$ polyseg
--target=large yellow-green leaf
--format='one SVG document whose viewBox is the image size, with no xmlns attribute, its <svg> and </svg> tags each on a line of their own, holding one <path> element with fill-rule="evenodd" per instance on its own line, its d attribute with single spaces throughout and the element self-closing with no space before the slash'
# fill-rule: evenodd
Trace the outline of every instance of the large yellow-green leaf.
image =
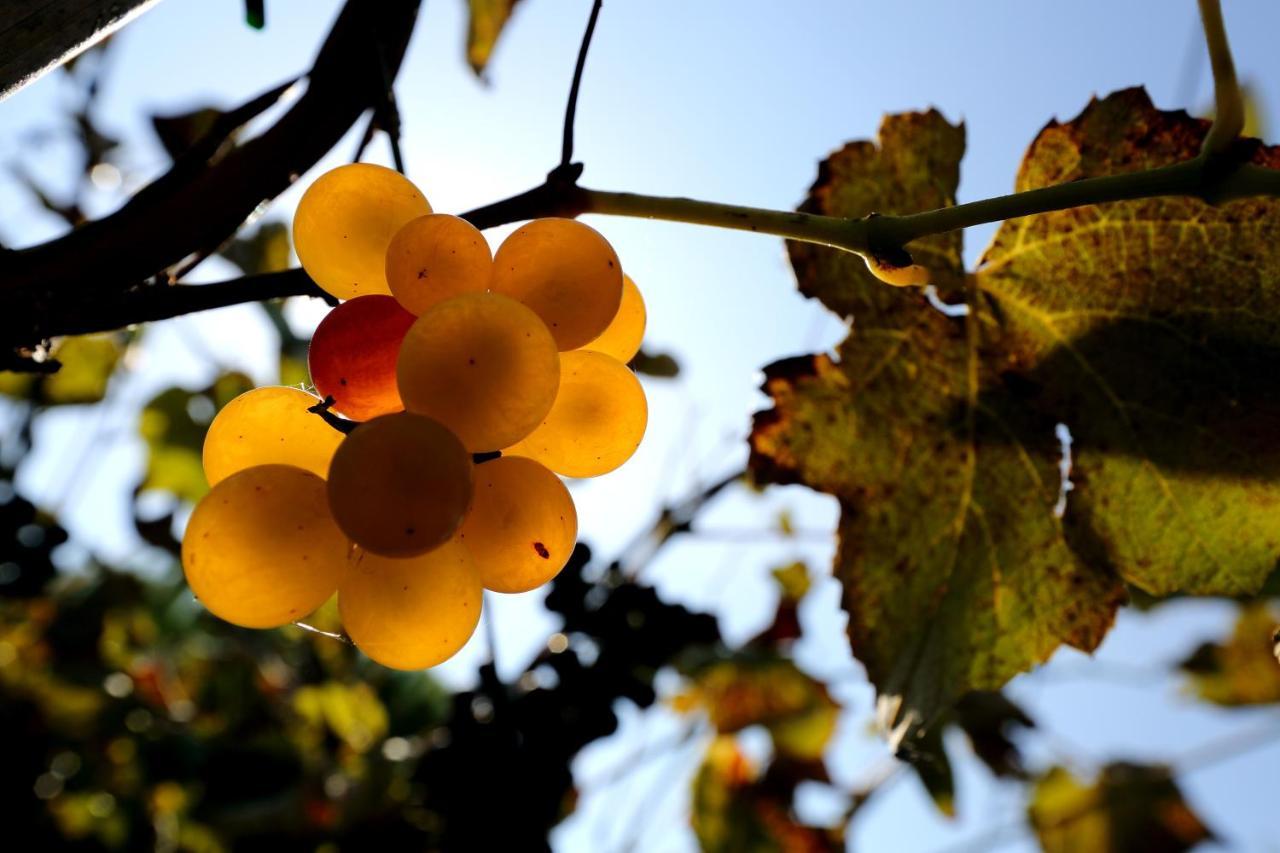
<svg viewBox="0 0 1280 853">
<path fill-rule="evenodd" d="M 823 355 L 781 361 L 765 370 L 774 408 L 759 415 L 751 437 L 757 480 L 804 483 L 839 497 L 843 508 L 835 573 L 843 581 L 851 644 L 881 694 L 883 713 L 895 726 L 930 721 L 968 689 L 992 689 L 1046 658 L 1063 642 L 1089 651 L 1106 634 L 1126 583 L 1150 593 L 1236 594 L 1257 589 L 1280 556 L 1280 362 L 1280 203 L 1248 199 L 1216 208 L 1192 199 L 1158 199 L 1076 209 L 1003 224 L 976 274 L 965 276 L 956 234 L 911 245 L 948 300 L 968 303 L 966 317 L 944 317 L 915 290 L 889 288 L 873 280 L 857 257 L 797 244 L 790 250 L 800 288 L 853 321 L 836 360 Z M 878 147 L 851 143 L 824 164 L 804 209 L 843 216 L 916 211 L 953 203 L 963 139 L 939 114 L 931 113 L 886 118 Z M 1142 91 L 1128 90 L 1093 103 L 1073 122 L 1048 125 L 1031 147 L 1018 178 L 1019 190 L 1171 163 L 1195 156 L 1207 125 L 1182 114 L 1156 112 Z M 1058 423 L 1068 424 L 1074 439 L 1073 492 L 1060 506 Z M 1280 166 L 1280 155 L 1255 143 L 1240 143 L 1241 153 L 1260 165 Z"/>
<path fill-rule="evenodd" d="M 1129 582 L 1150 593 L 1241 594 L 1257 590 L 1280 556 L 1280 348 L 1280 202 L 1256 198 L 1213 207 L 1194 199 L 1164 198 L 1074 209 L 1004 223 L 977 270 L 978 286 L 995 300 L 1012 356 L 1003 368 L 1017 378 L 984 388 L 981 405 L 1023 405 L 1069 425 L 1074 439 L 1074 490 L 1067 519 L 1074 546 L 1096 563 L 1109 563 Z M 1143 91 L 1134 88 L 1092 103 L 1071 123 L 1047 126 L 1032 146 L 1017 178 L 1018 190 L 1169 164 L 1194 157 L 1208 125 L 1183 114 L 1156 111 Z M 1251 158 L 1259 165 L 1280 167 L 1280 151 L 1256 147 Z"/>
<path fill-rule="evenodd" d="M 194 502 L 204 495 L 208 488 L 202 464 L 203 441 L 210 422 L 218 410 L 239 394 L 253 387 L 252 381 L 241 373 L 227 373 L 219 377 L 209 388 L 194 391 L 175 387 L 161 392 L 146 403 L 139 415 L 139 432 L 149 448 L 145 474 L 138 491 L 155 490 L 168 492 L 183 500 Z"/>
<path fill-rule="evenodd" d="M 1084 784 L 1062 768 L 1054 768 L 1037 782 L 1029 808 L 1029 818 L 1045 853 L 1125 853 L 1139 850 L 1148 853 L 1180 853 L 1211 837 L 1211 833 L 1187 804 L 1166 767 L 1113 764 L 1105 767 L 1096 783 Z"/>
<path fill-rule="evenodd" d="M 919 291 L 889 288 L 870 276 L 858 258 L 804 245 L 790 249 L 801 288 L 854 319 L 852 331 L 840 348 L 838 362 L 821 355 L 783 361 L 766 369 L 766 387 L 775 408 L 758 415 L 752 439 L 755 476 L 773 482 L 802 482 L 838 497 L 843 505 L 835 573 L 843 583 L 852 647 L 881 693 L 884 717 L 894 725 L 928 722 L 968 689 L 996 689 L 1018 672 L 1044 660 L 1064 641 L 1089 650 L 1103 637 L 1123 592 L 1116 578 L 1075 557 L 1054 510 L 1059 488 L 1053 423 L 1026 413 L 974 406 L 984 384 L 1000 381 L 993 368 L 1006 360 L 988 314 L 975 310 L 966 318 L 950 318 L 931 308 Z M 858 217 L 877 209 L 892 212 L 948 204 L 954 195 L 962 146 L 959 132 L 936 113 L 888 117 L 881 131 L 881 151 L 865 144 L 849 145 L 825 164 L 806 207 L 817 212 Z M 957 236 L 935 239 L 916 259 L 930 263 L 936 280 L 958 291 L 964 282 Z M 1027 437 L 1017 445 L 1004 440 L 1004 432 Z M 904 195 L 913 186 L 918 202 Z"/>
<path fill-rule="evenodd" d="M 1280 662 L 1276 656 L 1274 641 L 1280 621 L 1280 613 L 1268 603 L 1256 602 L 1242 607 L 1232 635 L 1223 643 L 1209 643 L 1200 647 L 1181 667 L 1189 673 L 1192 689 L 1206 701 L 1228 706 L 1265 704 L 1280 702 Z"/>
<path fill-rule="evenodd" d="M 498 38 L 511 15 L 513 8 L 520 0 L 468 0 L 469 12 L 469 19 L 467 41 L 467 59 L 474 72 L 480 74 L 487 64 Z"/>
</svg>

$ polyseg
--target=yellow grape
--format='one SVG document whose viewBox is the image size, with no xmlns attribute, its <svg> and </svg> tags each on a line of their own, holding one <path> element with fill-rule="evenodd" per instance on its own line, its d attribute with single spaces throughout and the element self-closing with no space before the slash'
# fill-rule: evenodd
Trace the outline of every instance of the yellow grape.
<svg viewBox="0 0 1280 853">
<path fill-rule="evenodd" d="M 406 409 L 436 419 L 454 431 L 472 452 L 494 451 L 525 437 L 549 411 L 559 382 L 559 356 L 554 339 L 537 315 L 517 301 L 490 292 L 453 297 L 433 306 L 411 326 L 402 345 L 397 366 L 398 387 Z"/>
<path fill-rule="evenodd" d="M 450 539 L 461 523 L 472 497 L 472 458 L 454 434 L 435 420 L 418 415 L 402 412 L 377 417 L 356 428 L 342 443 L 335 454 L 329 471 L 328 490 L 330 507 L 340 528 L 357 544 L 369 551 L 386 557 L 408 557 L 424 553 Z"/>
<path fill-rule="evenodd" d="M 321 401 L 314 396 L 294 387 L 266 386 L 245 392 L 234 399 L 219 412 L 210 425 L 203 446 L 203 468 L 211 486 L 237 471 L 259 465 L 275 463 L 293 465 L 325 477 L 332 457 L 344 436 L 307 409 Z"/>
<path fill-rule="evenodd" d="M 235 473 L 218 483 L 196 506 L 187 525 L 182 546 L 182 562 L 187 581 L 196 597 L 217 617 L 237 625 L 254 628 L 276 627 L 305 617 L 335 593 L 344 569 L 349 543 L 335 523 L 328 508 L 324 481 L 313 473 L 288 465 L 271 464 L 253 467 Z"/>
<path fill-rule="evenodd" d="M 646 309 L 642 296 L 630 276 L 623 274 L 623 292 L 620 306 L 616 315 L 601 335 L 580 349 L 602 352 L 615 358 L 624 364 L 630 361 L 640 349 L 646 325 Z"/>
<path fill-rule="evenodd" d="M 474 501 L 458 536 L 472 552 L 482 585 L 495 592 L 516 593 L 531 590 L 551 580 L 563 569 L 574 547 L 577 533 L 576 509 L 569 491 L 554 473 L 538 462 L 520 456 L 504 456 L 477 466 Z"/>
<path fill-rule="evenodd" d="M 594 477 L 613 471 L 631 457 L 643 437 L 647 423 L 647 402 L 641 385 L 629 368 L 611 356 L 586 349 L 561 354 L 561 382 L 554 404 L 542 423 L 523 440 L 504 450 L 504 454 L 530 457 L 561 475 L 572 477 Z"/>
<path fill-rule="evenodd" d="M 343 628 L 358 648 L 378 663 L 395 669 L 410 670 L 434 666 L 448 659 L 464 646 L 477 626 L 482 606 L 482 590 L 469 549 L 454 539 L 422 555 L 407 559 L 392 559 L 354 549 L 339 590 L 338 603 Z"/>
<path fill-rule="evenodd" d="M 373 164 L 355 163 L 338 167 L 318 177 L 305 192 L 296 210 L 293 225 L 294 245 L 303 268 L 320 287 L 341 300 L 362 295 L 390 293 L 384 272 L 387 248 L 394 234 L 411 219 L 431 213 L 431 207 L 421 192 L 404 176 L 393 170 Z"/>
<path fill-rule="evenodd" d="M 452 296 L 482 292 L 487 289 L 492 273 L 492 256 L 488 243 L 478 229 L 459 217 L 442 214 L 431 214 L 411 220 L 396 233 L 387 249 L 385 264 L 386 277 L 392 293 L 404 308 L 415 315 L 420 315 L 433 305 Z"/>
<path fill-rule="evenodd" d="M 532 221 L 513 232 L 500 246 L 495 255 L 491 289 L 521 302 L 533 309 L 547 324 L 561 351 L 576 349 L 594 340 L 604 331 L 618 311 L 622 295 L 622 269 L 616 253 L 604 237 L 588 226 L 571 219 L 546 218 Z"/>
</svg>

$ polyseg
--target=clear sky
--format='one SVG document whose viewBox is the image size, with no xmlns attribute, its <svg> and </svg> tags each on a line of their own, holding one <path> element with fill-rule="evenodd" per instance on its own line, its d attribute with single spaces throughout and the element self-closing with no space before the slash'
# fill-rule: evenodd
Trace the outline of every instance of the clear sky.
<svg viewBox="0 0 1280 853">
<path fill-rule="evenodd" d="M 1050 118 L 1072 118 L 1093 95 L 1144 83 L 1159 107 L 1203 109 L 1211 101 L 1193 0 L 1070 3 L 812 0 L 606 0 L 578 109 L 577 150 L 587 185 L 790 209 L 802 199 L 820 159 L 849 139 L 873 137 L 882 113 L 935 107 L 966 126 L 970 149 L 962 168 L 961 201 L 1007 192 L 1025 146 Z M 758 368 L 780 357 L 832 347 L 843 335 L 843 324 L 797 293 L 779 239 L 674 224 L 595 218 L 648 299 L 650 347 L 676 353 L 684 370 L 678 382 L 648 382 L 652 429 L 635 461 L 602 480 L 577 486 L 583 538 L 607 555 L 650 521 L 658 506 L 743 463 L 751 412 L 763 406 Z M 459 212 L 533 186 L 558 159 L 563 102 L 590 0 L 523 0 L 481 85 L 463 63 L 463 0 L 427 0 L 398 85 L 408 171 L 439 211 Z M 205 104 L 231 106 L 305 69 L 338 7 L 337 0 L 268 0 L 265 32 L 245 28 L 241 0 L 166 0 L 120 34 L 98 111 L 105 126 L 126 140 L 125 187 L 137 187 L 167 167 L 145 119 Z M 1010 687 L 1050 733 L 1041 761 L 1068 756 L 1085 771 L 1112 757 L 1167 759 L 1266 716 L 1267 712 L 1222 712 L 1191 703 L 1160 667 L 1224 631 L 1233 611 L 1220 604 L 1169 605 L 1152 616 L 1125 615 L 1098 656 L 1112 665 L 1091 670 L 1071 651 Z M 131 534 L 127 503 L 144 451 L 132 431 L 135 406 L 163 386 L 206 382 L 220 366 L 243 368 L 264 383 L 273 381 L 272 334 L 254 309 L 241 307 L 152 326 L 134 372 L 112 389 L 121 400 L 98 412 L 68 411 L 49 415 L 19 486 L 33 497 L 59 505 L 80 540 L 113 559 L 146 562 Z M 766 530 L 785 507 L 807 535 L 791 541 L 697 537 L 670 548 L 646 574 L 668 598 L 717 612 L 729 639 L 744 639 L 763 626 L 775 604 L 767 569 L 801 555 L 827 577 L 835 502 L 792 488 L 730 495 L 701 521 L 709 531 Z M 675 725 L 670 713 L 624 710 L 621 734 L 588 750 L 576 767 L 585 792 L 580 810 L 554 837 L 564 850 L 614 849 L 640 824 L 643 850 L 689 850 L 684 782 L 699 756 L 696 747 L 645 767 L 601 791 L 588 785 L 647 739 L 662 740 Z M 957 821 L 940 820 L 913 779 L 897 785 L 867 808 L 851 835 L 858 850 L 943 850 L 1017 821 L 1022 806 L 1016 792 L 965 760 Z M 1183 784 L 1193 803 L 1232 849 L 1280 851 L 1280 820 L 1274 810 L 1280 748 L 1273 746 L 1187 775 Z M 836 691 L 851 707 L 829 759 L 834 777 L 852 785 L 886 753 L 866 730 L 872 695 L 847 651 L 836 583 L 826 579 L 808 602 L 799 659 L 813 674 L 840 676 Z M 54 138 L 33 154 L 32 135 L 61 123 L 71 91 L 55 73 L 0 105 L 0 165 L 18 162 L 50 179 L 65 178 L 69 151 Z M 1242 78 L 1255 83 L 1264 116 L 1280 117 L 1280 5 L 1272 0 L 1226 0 L 1227 23 Z M 555 626 L 532 595 L 502 599 L 495 608 L 501 670 L 515 673 Z M 61 228 L 0 169 L 0 241 L 17 247 L 49 238 Z M 463 685 L 487 651 L 478 638 L 441 675 Z M 296 187 L 264 212 L 267 219 L 288 219 L 301 191 Z M 301 303 L 289 311 L 302 329 L 318 320 L 323 307 Z M 966 256 L 975 258 L 992 231 L 986 227 L 967 234 Z M 117 190 L 90 199 L 95 213 L 107 212 L 125 197 Z M 211 260 L 197 274 L 210 280 L 235 274 L 232 268 Z M 356 147 L 349 136 L 324 166 L 342 163 Z M 816 816 L 832 805 L 814 794 L 802 806 Z M 647 789 L 664 784 L 671 790 L 655 804 Z M 77 464 L 87 442 L 96 443 L 88 466 Z M 1007 849 L 1028 846 L 1015 832 Z"/>
</svg>

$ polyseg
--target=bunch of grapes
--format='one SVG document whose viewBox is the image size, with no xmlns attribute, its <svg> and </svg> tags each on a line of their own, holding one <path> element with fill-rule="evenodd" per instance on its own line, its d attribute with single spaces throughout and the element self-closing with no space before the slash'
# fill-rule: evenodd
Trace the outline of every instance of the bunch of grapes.
<svg viewBox="0 0 1280 853">
<path fill-rule="evenodd" d="M 292 387 L 263 387 L 247 392 L 222 409 L 209 428 L 202 455 L 211 490 L 194 509 L 183 540 L 182 563 L 192 591 L 214 615 L 238 625 L 265 629 L 300 620 L 337 593 L 340 618 L 350 639 L 371 658 L 391 668 L 414 669 L 437 665 L 461 649 L 479 622 L 483 589 L 507 593 L 530 591 L 558 575 L 575 547 L 578 516 L 562 477 L 600 476 L 622 465 L 637 450 L 647 423 L 647 403 L 640 384 L 626 364 L 638 351 L 645 324 L 645 305 L 609 243 L 594 229 L 570 219 L 537 219 L 516 230 L 493 254 L 480 232 L 461 218 L 433 213 L 422 193 L 402 175 L 383 167 L 355 163 L 321 175 L 304 194 L 294 219 L 295 248 L 308 275 L 342 302 L 320 322 L 311 342 L 308 365 L 318 396 Z M 322 396 L 346 423 L 314 413 Z"/>
</svg>

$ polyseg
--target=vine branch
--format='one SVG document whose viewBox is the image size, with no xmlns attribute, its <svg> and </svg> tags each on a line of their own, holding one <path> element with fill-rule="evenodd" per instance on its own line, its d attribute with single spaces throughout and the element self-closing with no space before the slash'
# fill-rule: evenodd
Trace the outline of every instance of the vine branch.
<svg viewBox="0 0 1280 853">
<path fill-rule="evenodd" d="M 569 169 L 572 160 L 574 144 L 574 130 L 577 102 L 587 56 L 599 15 L 604 0 L 594 0 L 578 55 L 567 103 L 564 123 L 561 160 L 559 168 L 563 170 Z"/>
</svg>

